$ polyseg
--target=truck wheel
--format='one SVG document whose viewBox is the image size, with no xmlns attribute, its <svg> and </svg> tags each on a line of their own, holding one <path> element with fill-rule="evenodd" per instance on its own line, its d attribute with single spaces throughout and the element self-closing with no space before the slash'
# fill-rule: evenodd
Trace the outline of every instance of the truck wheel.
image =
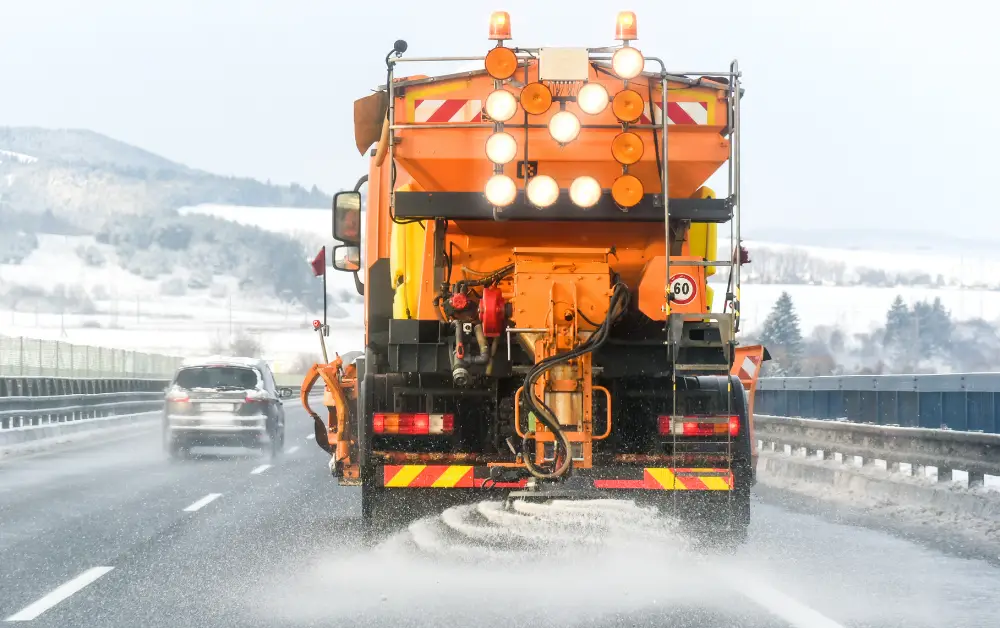
<svg viewBox="0 0 1000 628">
<path fill-rule="evenodd" d="M 704 532 L 708 533 L 703 537 L 702 541 L 708 548 L 725 553 L 733 553 L 746 543 L 750 521 L 750 493 L 749 488 L 742 490 L 738 488 L 719 505 L 718 516 L 713 518 L 711 529 Z"/>
<path fill-rule="evenodd" d="M 384 516 L 382 503 L 384 495 L 384 488 L 375 486 L 371 482 L 366 481 L 362 483 L 361 498 L 362 530 L 362 534 L 365 541 L 370 544 L 377 542 L 380 528 L 376 523 Z"/>
</svg>

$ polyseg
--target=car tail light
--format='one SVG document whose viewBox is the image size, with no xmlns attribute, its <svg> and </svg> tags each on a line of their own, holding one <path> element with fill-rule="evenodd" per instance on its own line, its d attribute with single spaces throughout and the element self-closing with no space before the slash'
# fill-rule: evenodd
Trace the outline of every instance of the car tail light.
<svg viewBox="0 0 1000 628">
<path fill-rule="evenodd" d="M 186 403 L 190 401 L 190 399 L 187 393 L 176 391 L 172 391 L 166 395 L 166 399 L 168 402 L 177 403 Z"/>
<path fill-rule="evenodd" d="M 736 437 L 739 432 L 739 416 L 729 416 L 727 421 L 721 422 L 725 417 L 691 416 L 685 416 L 682 421 L 674 423 L 670 415 L 660 415 L 658 419 L 658 430 L 661 435 L 690 436 L 718 436 L 727 434 L 731 437 Z"/>
<path fill-rule="evenodd" d="M 451 434 L 454 429 L 454 416 L 450 414 L 403 413 L 376 413 L 373 417 L 373 430 L 376 434 L 399 435 L 426 435 Z"/>
<path fill-rule="evenodd" d="M 263 393 L 257 392 L 248 394 L 245 398 L 245 403 L 260 403 L 266 401 L 266 397 Z"/>
</svg>

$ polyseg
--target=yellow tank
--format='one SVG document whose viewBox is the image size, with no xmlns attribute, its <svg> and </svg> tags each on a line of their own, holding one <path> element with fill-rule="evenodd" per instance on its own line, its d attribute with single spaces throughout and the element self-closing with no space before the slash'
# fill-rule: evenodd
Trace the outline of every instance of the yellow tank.
<svg viewBox="0 0 1000 628">
<path fill-rule="evenodd" d="M 390 241 L 390 280 L 395 292 L 393 303 L 393 317 L 399 319 L 413 318 L 419 296 L 420 282 L 420 270 L 424 254 L 424 231 L 419 222 L 401 224 L 397 223 L 391 224 Z M 397 191 L 419 191 L 420 187 L 413 184 L 406 184 L 399 187 Z"/>
<path fill-rule="evenodd" d="M 689 229 L 689 250 L 691 255 L 708 260 L 717 260 L 718 236 L 716 223 L 696 223 L 692 222 Z M 695 193 L 694 198 L 716 198 L 716 194 L 712 189 L 703 186 Z M 714 301 L 714 291 L 712 287 L 706 284 L 705 288 L 707 304 L 710 310 Z M 717 270 L 715 266 L 709 266 L 705 268 L 705 279 L 715 274 Z"/>
</svg>

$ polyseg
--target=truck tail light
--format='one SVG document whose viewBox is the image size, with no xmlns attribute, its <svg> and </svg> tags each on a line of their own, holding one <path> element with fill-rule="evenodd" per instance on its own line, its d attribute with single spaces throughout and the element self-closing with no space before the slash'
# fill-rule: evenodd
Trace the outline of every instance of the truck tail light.
<svg viewBox="0 0 1000 628">
<path fill-rule="evenodd" d="M 731 437 L 736 437 L 739 433 L 740 422 L 738 416 L 729 416 L 727 421 L 720 422 L 724 417 L 688 416 L 683 417 L 683 421 L 673 422 L 670 415 L 660 415 L 658 419 L 658 430 L 660 435 L 672 435 L 689 437 L 706 436 L 719 436 L 727 434 Z"/>
<path fill-rule="evenodd" d="M 373 417 L 373 430 L 375 434 L 398 435 L 428 435 L 451 434 L 454 430 L 454 414 L 400 413 L 376 413 Z"/>
</svg>

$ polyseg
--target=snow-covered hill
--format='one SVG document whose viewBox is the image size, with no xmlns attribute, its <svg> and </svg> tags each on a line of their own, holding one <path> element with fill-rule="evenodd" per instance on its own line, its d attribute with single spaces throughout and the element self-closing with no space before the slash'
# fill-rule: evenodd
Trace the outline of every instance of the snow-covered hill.
<svg viewBox="0 0 1000 628">
<path fill-rule="evenodd" d="M 85 296 L 82 306 L 87 313 L 66 315 L 50 306 L 32 308 L 33 295 L 25 294 L 16 312 L 0 309 L 0 326 L 7 335 L 25 335 L 136 350 L 184 354 L 204 350 L 215 337 L 227 337 L 231 330 L 246 330 L 260 338 L 267 354 L 286 361 L 319 348 L 310 324 L 322 312 L 298 310 L 275 299 L 241 292 L 234 277 L 215 277 L 210 287 L 190 287 L 191 277 L 181 270 L 152 281 L 123 270 L 112 247 L 96 243 L 91 236 L 39 236 L 39 247 L 20 265 L 0 265 L 0 290 L 45 288 L 51 292 L 59 283 Z M 745 267 L 742 294 L 743 330 L 751 334 L 757 331 L 783 290 L 790 293 L 806 334 L 817 326 L 838 326 L 848 333 L 865 332 L 884 323 L 886 311 L 897 294 L 909 303 L 940 298 L 955 319 L 983 318 L 992 321 L 1000 318 L 1000 256 L 981 251 L 967 256 L 930 251 L 906 252 L 822 247 L 763 241 L 747 241 L 753 262 Z M 205 214 L 291 236 L 304 243 L 308 252 L 330 244 L 330 210 L 210 205 L 183 208 L 182 213 Z M 335 333 L 330 343 L 339 351 L 356 349 L 364 339 L 361 304 L 343 302 L 343 295 L 356 295 L 351 275 L 329 270 L 330 314 Z M 97 248 L 107 261 L 100 269 L 83 265 L 76 251 L 81 246 Z M 723 268 L 716 278 L 716 309 L 722 306 L 725 273 Z M 870 271 L 882 271 L 881 285 L 857 285 L 871 279 Z M 763 283 L 767 277 L 794 277 L 794 281 Z"/>
</svg>

